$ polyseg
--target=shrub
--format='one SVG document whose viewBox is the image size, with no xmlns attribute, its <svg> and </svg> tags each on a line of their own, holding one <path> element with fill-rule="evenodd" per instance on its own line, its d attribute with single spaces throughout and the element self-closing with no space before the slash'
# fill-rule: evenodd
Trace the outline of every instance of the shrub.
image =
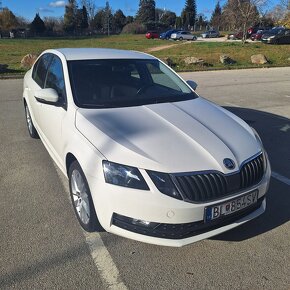
<svg viewBox="0 0 290 290">
<path fill-rule="evenodd" d="M 132 22 L 134 23 L 130 23 L 124 26 L 123 30 L 122 28 L 122 33 L 127 34 L 141 34 L 146 33 L 147 29 L 145 28 L 147 27 L 142 24 L 137 22 Z"/>
</svg>

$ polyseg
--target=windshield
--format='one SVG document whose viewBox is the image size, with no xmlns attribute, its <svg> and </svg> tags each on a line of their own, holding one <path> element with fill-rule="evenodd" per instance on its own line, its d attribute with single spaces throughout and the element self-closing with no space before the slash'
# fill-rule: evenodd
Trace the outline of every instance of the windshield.
<svg viewBox="0 0 290 290">
<path fill-rule="evenodd" d="M 87 108 L 99 108 L 122 107 L 143 105 L 168 102 L 175 102 L 189 100 L 197 97 L 197 96 L 181 79 L 158 60 L 112 59 L 106 60 L 93 60 L 69 61 L 68 65 L 74 100 L 77 106 Z"/>
</svg>

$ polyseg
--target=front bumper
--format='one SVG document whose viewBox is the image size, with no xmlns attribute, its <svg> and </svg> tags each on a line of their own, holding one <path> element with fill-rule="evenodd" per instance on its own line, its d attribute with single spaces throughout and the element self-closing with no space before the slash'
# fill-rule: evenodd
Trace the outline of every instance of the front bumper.
<svg viewBox="0 0 290 290">
<path fill-rule="evenodd" d="M 270 39 L 266 38 L 268 39 L 261 39 L 262 42 L 268 44 L 274 44 L 275 40 L 274 42 L 274 39 Z"/>
<path fill-rule="evenodd" d="M 268 189 L 271 171 L 269 163 L 266 172 L 262 180 L 258 185 L 238 193 L 216 201 L 196 204 L 183 201 L 172 198 L 160 193 L 151 180 L 146 171 L 140 170 L 151 191 L 138 190 L 116 186 L 105 183 L 101 173 L 100 178 L 96 179 L 92 177 L 87 177 L 90 187 L 95 207 L 100 223 L 106 231 L 128 238 L 144 242 L 158 245 L 179 247 L 188 244 L 216 235 L 236 227 L 262 214 L 266 208 L 266 201 L 265 194 Z M 204 212 L 206 207 L 230 200 L 243 195 L 258 188 L 258 202 L 252 206 L 218 221 L 210 223 L 204 223 Z M 144 227 L 130 227 L 126 221 L 126 217 L 132 218 L 137 220 L 153 222 L 159 225 L 154 234 L 150 229 L 144 230 Z"/>
</svg>

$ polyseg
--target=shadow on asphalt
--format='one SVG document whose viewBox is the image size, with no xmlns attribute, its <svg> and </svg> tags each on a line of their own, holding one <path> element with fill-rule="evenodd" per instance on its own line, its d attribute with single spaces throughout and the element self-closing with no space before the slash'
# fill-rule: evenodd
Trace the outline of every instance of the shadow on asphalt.
<svg viewBox="0 0 290 290">
<path fill-rule="evenodd" d="M 69 248 L 65 251 L 60 253 L 56 253 L 54 256 L 47 258 L 40 259 L 39 261 L 30 262 L 30 264 L 17 268 L 13 271 L 5 274 L 0 274 L 0 288 L 2 289 L 15 286 L 16 283 L 20 283 L 27 280 L 32 279 L 56 267 L 60 267 L 74 260 L 78 261 L 80 257 L 89 255 L 89 251 L 86 244 L 84 243 Z"/>
<path fill-rule="evenodd" d="M 260 111 L 244 108 L 224 107 L 247 122 L 251 126 L 257 130 L 262 140 L 269 157 L 272 168 L 272 170 L 286 177 L 290 178 L 290 120 L 284 117 Z M 290 212 L 289 208 L 290 200 L 290 187 L 287 185 L 277 180 L 272 178 L 270 187 L 267 196 L 267 208 L 265 213 L 261 216 L 237 228 L 217 236 L 211 239 L 217 240 L 238 241 L 242 241 L 272 230 L 282 225 L 290 220 Z"/>
</svg>

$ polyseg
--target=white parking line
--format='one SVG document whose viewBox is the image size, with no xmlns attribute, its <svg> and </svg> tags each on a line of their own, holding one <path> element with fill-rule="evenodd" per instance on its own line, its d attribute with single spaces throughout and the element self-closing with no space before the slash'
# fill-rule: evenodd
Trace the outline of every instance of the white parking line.
<svg viewBox="0 0 290 290">
<path fill-rule="evenodd" d="M 272 171 L 272 177 L 290 186 L 290 179 L 281 175 L 277 173 Z"/>
<path fill-rule="evenodd" d="M 121 280 L 119 272 L 110 255 L 102 240 L 100 235 L 96 231 L 95 233 L 91 233 L 83 232 L 86 238 L 86 242 L 89 246 L 91 254 L 95 264 L 97 267 L 102 278 L 108 286 L 109 284 L 108 289 L 116 289 L 124 290 L 129 289 L 125 285 Z"/>
<path fill-rule="evenodd" d="M 96 232 L 92 233 L 88 233 L 84 231 L 83 232 L 87 244 L 89 245 L 90 253 L 102 279 L 107 289 L 116 290 L 126 290 L 128 289 L 121 279 L 120 274 L 111 256 L 103 242 L 100 234 Z M 68 186 L 68 181 L 63 174 L 59 169 L 55 163 L 53 163 L 60 180 L 66 193 L 68 198 L 70 199 L 69 195 L 70 197 Z"/>
</svg>

